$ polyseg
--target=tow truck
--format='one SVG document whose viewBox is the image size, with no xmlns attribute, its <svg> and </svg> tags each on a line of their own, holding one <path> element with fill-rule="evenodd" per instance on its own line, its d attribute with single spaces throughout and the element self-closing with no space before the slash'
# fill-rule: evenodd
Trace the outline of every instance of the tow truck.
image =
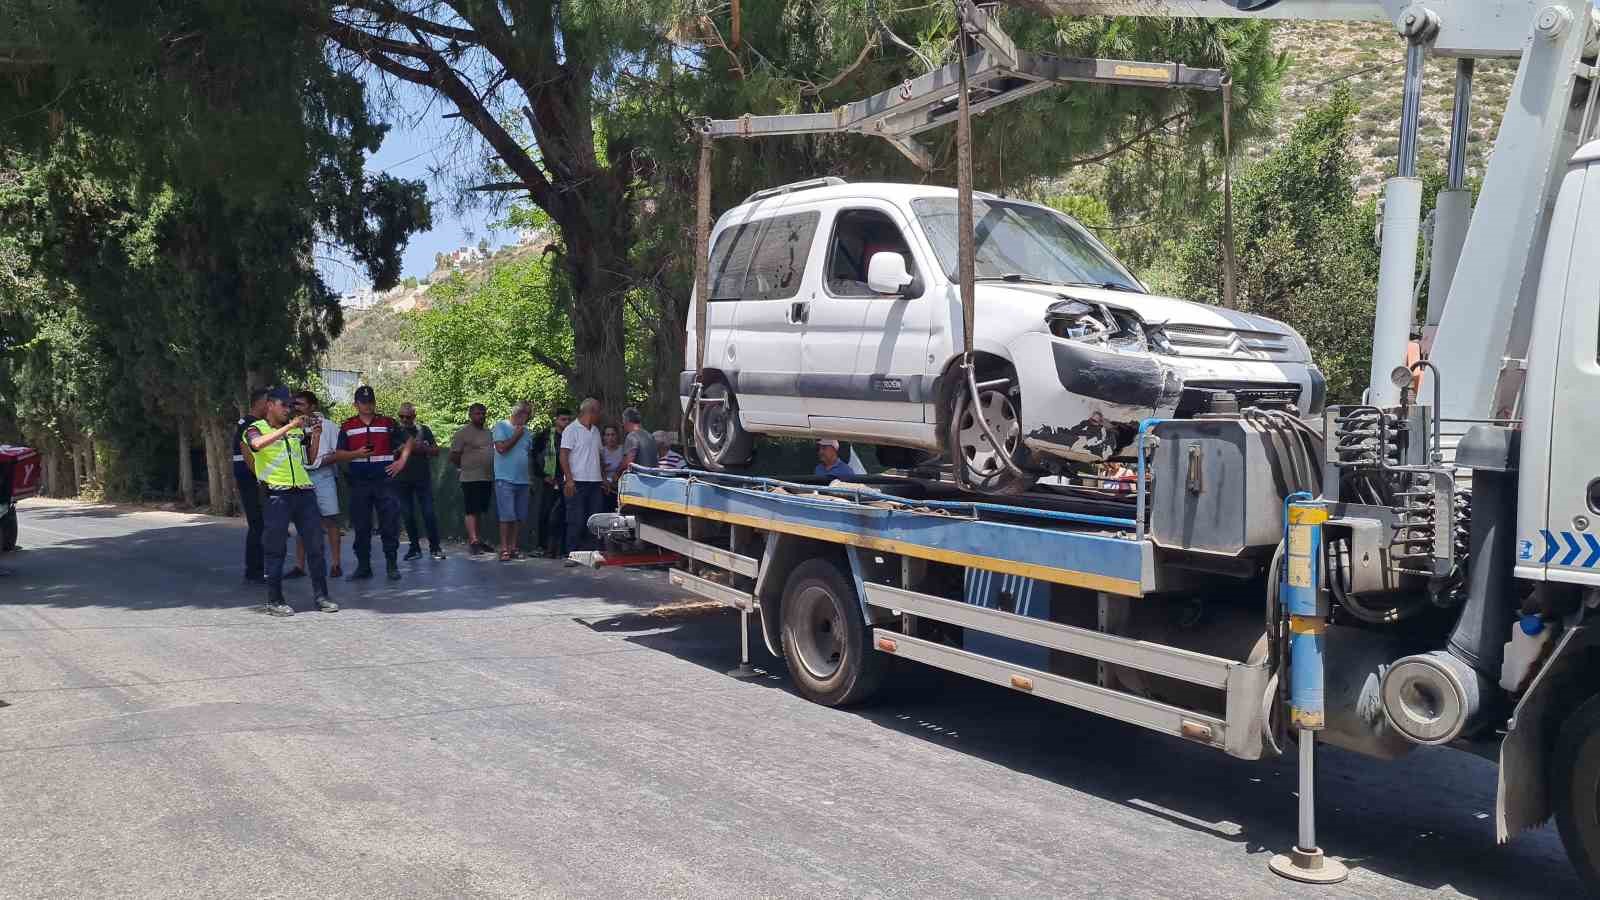
<svg viewBox="0 0 1600 900">
<path fill-rule="evenodd" d="M 1592 891 L 1600 891 L 1600 489 L 1600 280 L 1594 241 L 1600 233 L 1600 142 L 1595 139 L 1597 14 L 1587 0 L 1029 0 L 1018 4 L 1043 13 L 1391 22 L 1407 48 L 1397 174 L 1386 185 L 1370 386 L 1362 403 L 1330 406 L 1317 421 L 1281 407 L 1141 423 L 1132 491 L 1110 493 L 1094 482 L 1058 484 L 1045 494 L 996 502 L 934 472 L 827 485 L 691 470 L 633 469 L 620 482 L 620 512 L 592 520 L 595 531 L 628 537 L 676 555 L 675 585 L 739 610 L 743 642 L 752 616 L 769 651 L 785 660 L 799 694 L 827 706 L 866 701 L 892 656 L 910 659 L 1255 760 L 1296 753 L 1300 784 L 1297 844 L 1272 860 L 1273 871 L 1304 882 L 1337 882 L 1346 870 L 1317 846 L 1314 748 L 1319 740 L 1383 761 L 1428 745 L 1454 748 L 1498 762 L 1496 836 L 1501 843 L 1554 817 L 1573 865 Z M 1179 86 L 1174 67 L 1048 58 L 1016 48 L 988 10 L 960 2 L 956 61 L 892 90 L 829 113 L 707 121 L 702 128 L 699 277 L 692 337 L 703 336 L 711 147 L 715 140 L 826 132 L 882 137 L 917 160 L 916 134 L 951 121 L 957 125 L 958 189 L 970 205 L 970 116 L 1067 80 Z M 1437 202 L 1427 308 L 1414 309 L 1422 188 L 1416 165 L 1423 64 L 1430 55 L 1458 60 L 1448 185 Z M 1474 208 L 1465 170 L 1475 60 L 1517 59 L 1518 70 Z M 971 253 L 964 253 L 959 289 L 971 348 Z M 1422 358 L 1406 365 L 1415 322 L 1422 322 Z"/>
</svg>

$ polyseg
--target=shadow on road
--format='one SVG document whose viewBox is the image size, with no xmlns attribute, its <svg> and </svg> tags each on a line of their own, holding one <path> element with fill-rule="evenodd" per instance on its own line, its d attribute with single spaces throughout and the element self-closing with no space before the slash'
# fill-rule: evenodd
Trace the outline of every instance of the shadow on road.
<svg viewBox="0 0 1600 900">
<path fill-rule="evenodd" d="M 12 574 L 0 582 L 0 596 L 18 603 L 58 609 L 109 608 L 143 610 L 182 608 L 220 610 L 258 608 L 263 602 L 263 586 L 242 582 L 244 529 L 238 520 L 215 519 L 162 527 L 119 526 L 129 515 L 112 506 L 24 508 L 21 533 L 23 549 L 2 559 Z M 384 580 L 382 546 L 374 534 L 372 552 L 378 577 L 367 581 L 330 578 L 330 593 L 345 607 L 384 613 L 484 612 L 515 604 L 578 599 L 633 608 L 660 598 L 642 596 L 645 583 L 636 572 L 608 571 L 592 575 L 551 560 L 529 559 L 500 564 L 491 554 L 470 558 L 462 546 L 449 544 L 447 560 L 423 559 L 400 563 L 404 579 L 396 584 Z M 285 581 L 285 591 L 293 604 L 304 606 L 312 599 L 308 578 Z M 352 535 L 345 534 L 341 546 L 346 577 L 356 569 Z M 93 528 L 113 527 L 118 533 L 76 537 L 68 531 L 76 523 L 81 531 L 87 520 L 94 520 Z M 294 563 L 294 543 L 291 539 L 288 567 Z M 407 548 L 402 535 L 400 553 Z"/>
<path fill-rule="evenodd" d="M 1251 763 L 1173 738 L 910 662 L 896 659 L 882 692 L 868 705 L 839 712 L 1130 808 L 1238 847 L 1265 867 L 1270 854 L 1288 849 L 1296 837 L 1296 775 L 1292 758 Z M 1454 751 L 1421 750 L 1402 760 L 1384 763 L 1328 747 L 1319 752 L 1319 836 L 1324 848 L 1356 869 L 1366 869 L 1425 889 L 1451 888 L 1467 896 L 1545 898 L 1583 894 L 1551 827 L 1532 832 L 1501 848 L 1494 844 L 1495 770 L 1489 762 Z M 633 613 L 584 621 L 590 628 L 722 673 L 738 663 L 738 614 L 726 610 L 675 618 Z M 751 683 L 792 691 L 784 664 L 766 651 L 757 624 L 752 623 L 751 661 L 761 672 Z"/>
</svg>

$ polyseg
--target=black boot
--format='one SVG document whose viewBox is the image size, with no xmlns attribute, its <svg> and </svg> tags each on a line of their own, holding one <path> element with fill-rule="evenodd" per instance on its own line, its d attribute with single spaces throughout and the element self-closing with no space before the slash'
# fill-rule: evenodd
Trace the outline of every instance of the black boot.
<svg viewBox="0 0 1600 900">
<path fill-rule="evenodd" d="M 393 581 L 397 581 L 401 580 L 401 574 L 396 559 L 392 556 L 387 558 L 386 563 L 386 572 L 388 580 Z"/>
<path fill-rule="evenodd" d="M 374 573 L 368 561 L 363 560 L 359 561 L 356 569 L 349 578 L 352 580 L 360 580 L 372 578 Z"/>
</svg>

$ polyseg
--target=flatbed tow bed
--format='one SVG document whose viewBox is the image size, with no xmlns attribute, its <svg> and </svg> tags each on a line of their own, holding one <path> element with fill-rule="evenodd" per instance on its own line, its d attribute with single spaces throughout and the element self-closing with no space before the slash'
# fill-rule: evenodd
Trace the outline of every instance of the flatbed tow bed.
<svg viewBox="0 0 1600 900">
<path fill-rule="evenodd" d="M 619 492 L 622 512 L 637 539 L 680 555 L 685 563 L 670 574 L 674 585 L 742 612 L 741 627 L 755 614 L 769 652 L 788 660 L 801 694 L 829 706 L 858 702 L 872 693 L 888 656 L 903 657 L 1253 759 L 1263 756 L 1270 693 L 1268 659 L 1236 659 L 1122 636 L 1109 631 L 1129 601 L 1157 591 L 1156 549 L 1135 519 L 981 501 L 910 499 L 889 492 L 914 484 L 820 486 L 696 471 L 635 469 L 623 477 Z M 1126 669 L 1184 685 L 1199 702 L 1183 705 L 1118 689 Z"/>
</svg>

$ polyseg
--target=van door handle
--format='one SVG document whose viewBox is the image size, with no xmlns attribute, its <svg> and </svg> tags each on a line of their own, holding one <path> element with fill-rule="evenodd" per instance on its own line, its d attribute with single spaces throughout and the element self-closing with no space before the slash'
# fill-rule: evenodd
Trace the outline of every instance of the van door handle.
<svg viewBox="0 0 1600 900">
<path fill-rule="evenodd" d="M 798 325 L 808 323 L 809 309 L 809 303 L 805 301 L 798 301 L 791 303 L 789 311 L 789 323 Z"/>
</svg>

